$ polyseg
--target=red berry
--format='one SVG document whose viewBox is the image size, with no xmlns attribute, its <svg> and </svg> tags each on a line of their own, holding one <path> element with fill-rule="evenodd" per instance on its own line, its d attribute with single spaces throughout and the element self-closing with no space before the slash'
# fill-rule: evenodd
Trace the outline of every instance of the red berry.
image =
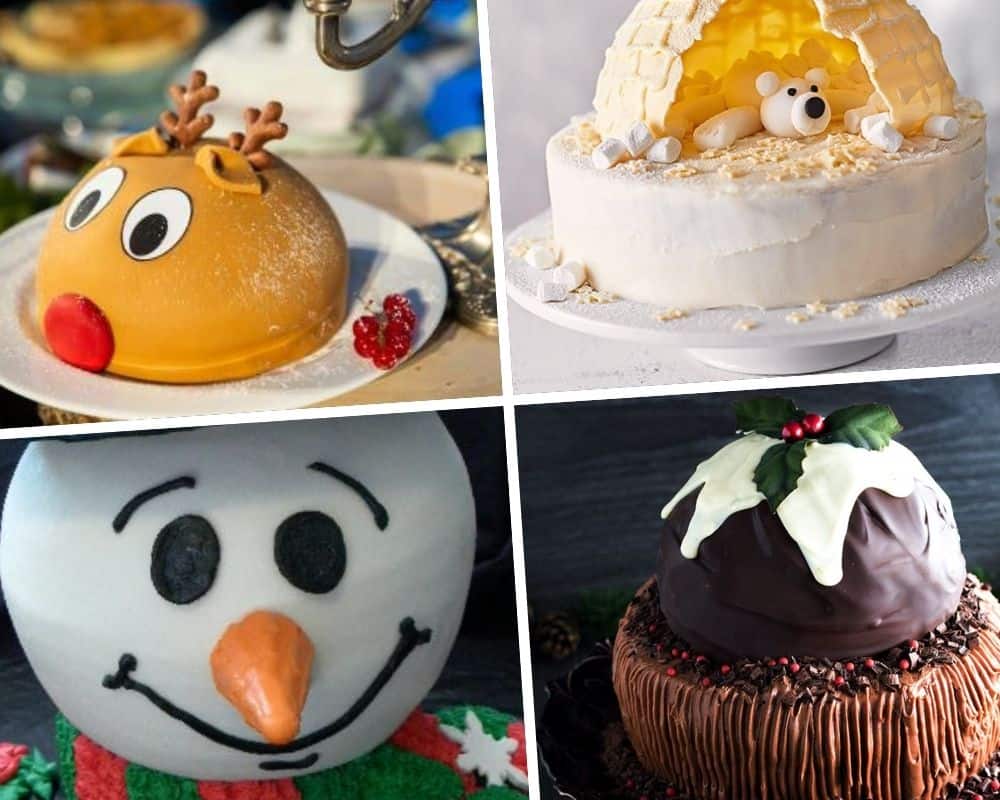
<svg viewBox="0 0 1000 800">
<path fill-rule="evenodd" d="M 682 660 L 687 660 L 691 657 L 688 651 L 682 651 L 680 656 Z"/>
<path fill-rule="evenodd" d="M 648 627 L 648 632 L 651 633 L 655 633 L 657 627 L 655 623 L 651 623 Z"/>
<path fill-rule="evenodd" d="M 398 359 L 395 353 L 387 347 L 383 347 L 378 349 L 375 353 L 372 360 L 376 367 L 383 370 L 388 370 L 393 368 L 396 364 Z"/>
<path fill-rule="evenodd" d="M 111 362 L 115 349 L 115 342 L 110 322 L 99 306 L 89 299 L 79 294 L 64 294 L 52 299 L 45 311 L 43 321 L 44 335 L 53 353 L 61 360 L 73 366 L 92 372 L 102 372 Z"/>
<path fill-rule="evenodd" d="M 822 433 L 825 429 L 826 422 L 824 417 L 814 413 L 810 413 L 804 417 L 801 424 L 807 433 L 814 436 Z"/>
<path fill-rule="evenodd" d="M 635 787 L 635 784 L 634 779 L 630 778 L 626 780 L 626 788 L 627 788 L 631 789 Z"/>
<path fill-rule="evenodd" d="M 353 332 L 356 337 L 374 337 L 378 335 L 379 331 L 379 321 L 374 315 L 367 315 L 359 318 L 355 321 L 352 327 Z"/>
<path fill-rule="evenodd" d="M 696 664 L 700 664 L 704 663 L 708 661 L 707 657 L 703 655 L 698 655 L 695 660 Z"/>
<path fill-rule="evenodd" d="M 373 357 L 378 349 L 378 344 L 376 339 L 372 338 L 356 338 L 354 341 L 354 348 L 358 355 L 366 359 Z"/>
<path fill-rule="evenodd" d="M 919 647 L 919 642 L 916 640 L 910 640 L 908 644 L 911 651 L 916 651 Z"/>
<path fill-rule="evenodd" d="M 768 665 L 769 667 L 773 667 L 777 666 L 777 661 L 773 659 L 772 659 L 768 661 Z"/>
<path fill-rule="evenodd" d="M 790 421 L 784 425 L 781 434 L 783 439 L 787 441 L 801 441 L 805 436 L 805 429 L 801 423 L 797 421 Z"/>
<path fill-rule="evenodd" d="M 671 677 L 676 677 L 678 673 L 676 669 L 677 668 L 670 667 L 666 669 L 666 674 Z"/>
<path fill-rule="evenodd" d="M 387 335 L 385 339 L 386 347 L 392 351 L 398 359 L 401 359 L 409 353 L 411 346 L 411 338 L 407 335 Z"/>
<path fill-rule="evenodd" d="M 712 682 L 710 678 L 706 677 L 704 678 L 703 678 L 701 682 L 703 686 L 707 688 L 711 686 Z"/>
<path fill-rule="evenodd" d="M 387 314 L 398 309 L 409 309 L 411 304 L 405 295 L 398 294 L 390 294 L 385 297 L 382 305 L 383 309 Z"/>
<path fill-rule="evenodd" d="M 408 309 L 397 309 L 387 313 L 387 318 L 391 321 L 395 321 L 406 326 L 408 330 L 412 332 L 416 328 L 417 318 L 414 312 Z"/>
<path fill-rule="evenodd" d="M 909 659 L 904 658 L 899 661 L 899 668 L 904 671 L 910 670 L 911 665 Z"/>
<path fill-rule="evenodd" d="M 847 672 L 854 672 L 855 670 L 855 664 L 852 662 L 849 662 L 845 663 L 844 667 Z"/>
<path fill-rule="evenodd" d="M 385 327 L 385 333 L 387 336 L 394 335 L 402 335 L 411 336 L 415 326 L 403 319 L 390 317 L 387 321 Z"/>
<path fill-rule="evenodd" d="M 677 796 L 677 790 L 672 787 L 668 787 L 666 790 L 666 796 L 672 798 Z"/>
<path fill-rule="evenodd" d="M 730 673 L 731 671 L 731 666 L 727 664 L 723 664 L 720 669 L 721 674 L 726 675 Z"/>
<path fill-rule="evenodd" d="M 671 655 L 676 658 L 680 656 L 680 652 L 679 648 L 674 647 L 671 651 Z"/>
<path fill-rule="evenodd" d="M 834 684 L 836 687 L 840 687 L 844 685 L 846 681 L 844 677 L 840 676 L 836 676 L 834 680 Z"/>
<path fill-rule="evenodd" d="M 778 659 L 778 664 L 783 666 L 787 666 L 790 663 L 788 658 L 786 657 L 782 657 Z"/>
<path fill-rule="evenodd" d="M 874 659 L 870 658 L 866 658 L 864 662 L 864 666 L 868 669 L 874 669 L 875 665 Z"/>
<path fill-rule="evenodd" d="M 801 670 L 801 665 L 797 663 L 792 663 L 789 668 L 792 674 L 796 674 Z"/>
<path fill-rule="evenodd" d="M 992 779 L 988 787 L 991 792 L 1000 792 L 1000 780 L 996 779 Z"/>
</svg>

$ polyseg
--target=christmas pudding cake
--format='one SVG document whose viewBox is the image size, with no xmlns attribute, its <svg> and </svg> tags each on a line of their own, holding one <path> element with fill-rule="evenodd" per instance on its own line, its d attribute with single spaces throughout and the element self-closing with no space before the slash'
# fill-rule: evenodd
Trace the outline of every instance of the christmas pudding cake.
<svg viewBox="0 0 1000 800">
<path fill-rule="evenodd" d="M 597 84 L 594 114 L 578 119 L 551 139 L 546 150 L 554 235 L 549 257 L 530 259 L 539 267 L 561 259 L 584 268 L 592 287 L 632 300 L 687 309 L 742 305 L 768 308 L 849 299 L 890 291 L 934 275 L 968 257 L 987 236 L 985 115 L 979 102 L 958 96 L 939 42 L 920 13 L 904 0 L 640 0 L 613 40 Z"/>
<path fill-rule="evenodd" d="M 702 464 L 665 508 L 656 576 L 640 589 L 622 620 L 613 653 L 613 682 L 628 740 L 642 768 L 672 796 L 758 800 L 932 800 L 958 796 L 956 789 L 993 762 L 1000 747 L 1000 605 L 981 583 L 968 575 L 949 499 L 909 449 L 891 440 L 900 427 L 886 406 L 855 406 L 823 417 L 803 413 L 790 402 L 768 398 L 738 406 L 739 437 Z"/>
<path fill-rule="evenodd" d="M 37 314 L 49 348 L 63 361 L 80 368 L 164 383 L 199 383 L 248 377 L 302 358 L 328 341 L 346 317 L 348 249 L 337 217 L 321 194 L 305 177 L 265 149 L 265 144 L 286 134 L 279 102 L 246 111 L 246 133 L 233 133 L 226 141 L 202 138 L 214 121 L 201 108 L 220 94 L 202 72 L 194 72 L 188 86 L 174 86 L 170 91 L 177 109 L 162 116 L 163 133 L 155 128 L 126 138 L 87 174 L 56 211 L 39 253 L 36 280 Z"/>
<path fill-rule="evenodd" d="M 70 800 L 141 800 L 246 798 L 427 797 L 454 800 L 488 789 L 499 800 L 525 788 L 523 734 L 512 718 L 480 709 L 454 709 L 431 716 L 414 710 L 440 676 L 459 628 L 472 571 L 476 512 L 462 457 L 436 415 L 400 416 L 225 428 L 70 442 L 44 441 L 30 445 L 15 471 L 4 508 L 0 546 L 0 580 L 15 629 L 36 676 L 59 709 L 58 742 L 63 789 Z"/>
</svg>

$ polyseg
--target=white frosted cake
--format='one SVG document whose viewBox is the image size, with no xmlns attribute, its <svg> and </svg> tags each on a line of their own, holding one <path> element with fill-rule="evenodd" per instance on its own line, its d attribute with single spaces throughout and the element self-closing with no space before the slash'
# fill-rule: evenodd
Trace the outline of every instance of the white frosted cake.
<svg viewBox="0 0 1000 800">
<path fill-rule="evenodd" d="M 980 245 L 990 229 L 986 208 L 986 118 L 980 103 L 959 96 L 937 40 L 918 11 L 902 0 L 641 0 L 614 38 L 598 83 L 594 114 L 577 119 L 549 141 L 547 155 L 556 259 L 583 264 L 591 286 L 632 300 L 689 309 L 739 305 L 775 307 L 852 299 L 889 291 L 932 276 L 964 259 Z"/>
</svg>

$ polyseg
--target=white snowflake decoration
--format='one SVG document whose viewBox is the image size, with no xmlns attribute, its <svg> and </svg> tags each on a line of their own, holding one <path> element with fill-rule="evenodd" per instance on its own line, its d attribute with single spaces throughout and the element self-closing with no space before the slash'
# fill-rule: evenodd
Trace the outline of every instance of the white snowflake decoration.
<svg viewBox="0 0 1000 800">
<path fill-rule="evenodd" d="M 450 740 L 461 745 L 462 749 L 457 761 L 459 768 L 465 772 L 476 773 L 486 780 L 487 786 L 502 786 L 508 783 L 516 788 L 524 791 L 528 791 L 528 779 L 526 773 L 511 763 L 511 757 L 518 749 L 518 741 L 508 737 L 497 739 L 485 732 L 481 722 L 474 712 L 469 710 L 465 719 L 466 731 L 451 726 L 441 725 L 440 730 Z"/>
</svg>

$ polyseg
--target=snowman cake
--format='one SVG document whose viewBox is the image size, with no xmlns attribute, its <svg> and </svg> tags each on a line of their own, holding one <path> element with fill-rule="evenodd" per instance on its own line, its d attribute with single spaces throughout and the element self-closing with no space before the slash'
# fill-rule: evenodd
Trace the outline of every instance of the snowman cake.
<svg viewBox="0 0 1000 800">
<path fill-rule="evenodd" d="M 125 138 L 81 180 L 55 212 L 39 252 L 35 285 L 38 321 L 49 349 L 65 363 L 87 370 L 164 383 L 200 383 L 246 378 L 303 358 L 328 341 L 345 318 L 349 264 L 346 240 L 334 211 L 310 181 L 266 149 L 266 144 L 287 134 L 279 102 L 245 111 L 246 131 L 232 133 L 227 140 L 204 138 L 214 121 L 202 108 L 220 95 L 197 70 L 187 85 L 170 88 L 177 110 L 163 113 L 162 126 Z"/>
<path fill-rule="evenodd" d="M 475 509 L 463 459 L 439 419 L 433 415 L 416 415 L 231 427 L 70 442 L 46 441 L 31 444 L 16 470 L 5 505 L 0 543 L 0 579 L 15 629 L 36 675 L 63 715 L 59 737 L 63 783 L 71 800 L 162 800 L 168 797 L 327 797 L 334 785 L 369 796 L 397 796 L 376 788 L 405 770 L 448 789 L 441 798 L 472 796 L 488 782 L 514 795 L 527 785 L 523 769 L 486 770 L 475 755 L 458 756 L 478 736 L 510 758 L 524 743 L 510 718 L 467 710 L 440 718 L 414 711 L 438 678 L 457 635 L 471 575 L 475 542 Z"/>
<path fill-rule="evenodd" d="M 777 307 L 848 300 L 889 291 L 930 277 L 970 256 L 987 236 L 985 115 L 979 102 L 958 96 L 939 42 L 918 10 L 903 0 L 639 0 L 610 45 L 596 88 L 593 114 L 578 118 L 548 141 L 547 154 L 553 237 L 531 261 L 542 266 L 558 261 L 583 266 L 593 288 L 636 301 L 682 309 L 734 306 Z M 563 279 L 542 273 L 538 296 L 547 297 L 543 287 Z"/>
<path fill-rule="evenodd" d="M 613 651 L 613 681 L 629 746 L 644 771 L 645 784 L 624 795 L 744 798 L 748 800 L 943 800 L 972 778 L 1000 789 L 985 768 L 995 767 L 1000 743 L 1000 605 L 987 588 L 968 574 L 949 498 L 910 450 L 892 439 L 901 428 L 887 406 L 853 406 L 821 418 L 781 399 L 755 399 L 738 405 L 739 436 L 701 464 L 665 506 L 655 576 L 639 590 L 621 622 Z"/>
</svg>

